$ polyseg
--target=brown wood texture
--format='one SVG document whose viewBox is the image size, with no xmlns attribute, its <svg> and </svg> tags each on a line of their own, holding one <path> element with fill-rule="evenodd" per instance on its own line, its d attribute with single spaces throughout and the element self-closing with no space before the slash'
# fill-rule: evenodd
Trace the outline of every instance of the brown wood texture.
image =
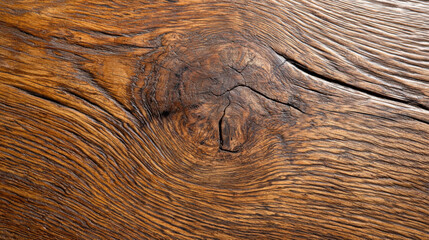
<svg viewBox="0 0 429 240">
<path fill-rule="evenodd" d="M 202 0 L 151 1 L 95 0 L 2 0 L 0 7 L 0 239 L 429 239 L 429 2 L 393 0 L 319 0 L 210 1 Z"/>
</svg>

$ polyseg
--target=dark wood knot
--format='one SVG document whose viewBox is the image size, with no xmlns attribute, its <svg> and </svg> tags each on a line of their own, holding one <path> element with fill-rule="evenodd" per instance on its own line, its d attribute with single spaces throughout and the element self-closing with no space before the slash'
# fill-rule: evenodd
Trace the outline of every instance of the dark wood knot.
<svg viewBox="0 0 429 240">
<path fill-rule="evenodd" d="M 239 152 L 243 145 L 266 124 L 266 119 L 274 117 L 290 110 L 291 107 L 301 111 L 296 104 L 292 104 L 294 97 L 290 85 L 280 69 L 283 59 L 270 49 L 249 41 L 219 37 L 207 38 L 193 36 L 192 38 L 182 39 L 173 44 L 169 45 L 157 60 L 146 97 L 151 104 L 152 111 L 157 112 L 160 118 L 169 118 L 179 122 L 177 126 L 177 132 L 196 143 L 207 146 L 218 147 L 220 151 L 224 151 L 233 153 Z"/>
</svg>

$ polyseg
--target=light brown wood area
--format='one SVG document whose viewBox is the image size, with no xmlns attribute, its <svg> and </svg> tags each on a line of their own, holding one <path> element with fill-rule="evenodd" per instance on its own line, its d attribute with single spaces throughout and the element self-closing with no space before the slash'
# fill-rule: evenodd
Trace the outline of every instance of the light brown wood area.
<svg viewBox="0 0 429 240">
<path fill-rule="evenodd" d="M 99 0 L 2 0 L 0 4 L 0 239 L 429 239 L 429 2 L 421 0 L 319 0 L 210 1 L 202 0 L 151 1 Z"/>
</svg>

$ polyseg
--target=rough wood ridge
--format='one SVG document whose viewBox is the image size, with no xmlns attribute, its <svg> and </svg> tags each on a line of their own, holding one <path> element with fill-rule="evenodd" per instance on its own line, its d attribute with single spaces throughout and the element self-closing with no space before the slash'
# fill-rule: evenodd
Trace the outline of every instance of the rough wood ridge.
<svg viewBox="0 0 429 240">
<path fill-rule="evenodd" d="M 288 0 L 240 1 L 173 0 L 165 1 L 86 0 L 32 1 L 0 1 L 0 239 L 429 239 L 429 5 L 428 1 L 376 0 Z"/>
</svg>

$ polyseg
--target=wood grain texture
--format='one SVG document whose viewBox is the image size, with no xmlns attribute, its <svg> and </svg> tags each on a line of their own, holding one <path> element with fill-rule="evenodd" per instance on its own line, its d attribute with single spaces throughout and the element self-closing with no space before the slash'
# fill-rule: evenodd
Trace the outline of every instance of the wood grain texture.
<svg viewBox="0 0 429 240">
<path fill-rule="evenodd" d="M 300 0 L 228 1 L 182 0 L 158 1 L 86 0 L 6 1 L 0 4 L 0 238 L 5 239 L 429 239 L 429 5 L 428 1 L 376 0 L 331 0 L 309 1 Z"/>
</svg>

